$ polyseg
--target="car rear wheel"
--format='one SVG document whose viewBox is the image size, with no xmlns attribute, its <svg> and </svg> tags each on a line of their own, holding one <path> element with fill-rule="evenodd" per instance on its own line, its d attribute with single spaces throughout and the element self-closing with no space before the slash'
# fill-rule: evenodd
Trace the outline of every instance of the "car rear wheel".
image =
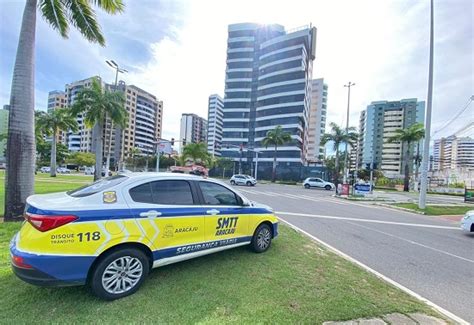
<svg viewBox="0 0 474 325">
<path fill-rule="evenodd" d="M 231 185 L 235 185 L 236 184 L 234 180 L 231 180 L 230 183 Z"/>
<path fill-rule="evenodd" d="M 326 185 L 325 188 L 327 190 L 331 190 L 331 186 L 330 185 Z"/>
<path fill-rule="evenodd" d="M 272 238 L 272 231 L 269 225 L 265 223 L 259 226 L 256 230 L 254 234 L 251 243 L 251 249 L 257 253 L 261 253 L 266 251 L 270 247 Z"/>
<path fill-rule="evenodd" d="M 135 293 L 139 288 L 148 274 L 150 267 L 148 258 L 141 250 L 133 248 L 126 248 L 110 252 L 101 259 L 94 268 L 90 280 L 90 285 L 94 294 L 99 297 L 106 300 L 115 300 Z"/>
<path fill-rule="evenodd" d="M 304 186 L 307 190 L 308 188 L 309 190 L 310 186 L 309 184 L 305 184 Z"/>
</svg>

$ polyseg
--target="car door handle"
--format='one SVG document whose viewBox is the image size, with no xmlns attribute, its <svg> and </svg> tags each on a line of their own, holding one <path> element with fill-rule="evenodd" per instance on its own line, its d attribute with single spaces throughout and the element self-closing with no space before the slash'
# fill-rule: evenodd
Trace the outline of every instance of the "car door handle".
<svg viewBox="0 0 474 325">
<path fill-rule="evenodd" d="M 209 214 L 214 215 L 219 214 L 220 211 L 216 209 L 212 209 L 210 210 L 205 211 L 208 213 L 206 214 Z"/>
<path fill-rule="evenodd" d="M 147 217 L 154 218 L 158 216 L 161 216 L 162 213 L 154 210 L 152 210 L 145 212 L 141 212 L 140 215 L 142 217 Z"/>
</svg>

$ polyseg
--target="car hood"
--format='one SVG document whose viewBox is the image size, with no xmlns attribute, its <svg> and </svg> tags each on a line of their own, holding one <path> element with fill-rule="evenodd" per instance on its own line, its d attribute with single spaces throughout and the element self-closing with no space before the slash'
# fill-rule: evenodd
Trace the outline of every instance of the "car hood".
<svg viewBox="0 0 474 325">
<path fill-rule="evenodd" d="M 270 206 L 263 204 L 253 201 L 251 201 L 252 207 L 264 209 L 268 210 L 272 212 L 273 212 L 273 208 L 270 207 Z"/>
</svg>

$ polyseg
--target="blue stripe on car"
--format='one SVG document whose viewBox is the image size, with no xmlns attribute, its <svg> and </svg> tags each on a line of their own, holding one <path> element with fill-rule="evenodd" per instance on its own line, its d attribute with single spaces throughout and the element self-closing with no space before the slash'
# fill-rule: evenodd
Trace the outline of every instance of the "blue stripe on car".
<svg viewBox="0 0 474 325">
<path fill-rule="evenodd" d="M 56 210 L 45 210 L 36 208 L 28 204 L 27 212 L 35 214 L 46 215 L 57 215 L 72 214 L 80 218 L 75 222 L 80 222 L 102 220 L 140 218 L 139 214 L 153 209 L 153 207 L 136 209 L 115 209 L 93 210 L 80 210 L 76 211 Z M 179 217 L 203 215 L 208 215 L 207 211 L 209 207 L 178 207 L 174 208 L 157 208 L 155 209 L 163 214 L 159 217 Z M 237 207 L 224 207 L 222 208 L 217 208 L 221 214 L 268 214 L 272 212 L 264 208 L 255 208 L 251 207 L 247 208 Z"/>
</svg>

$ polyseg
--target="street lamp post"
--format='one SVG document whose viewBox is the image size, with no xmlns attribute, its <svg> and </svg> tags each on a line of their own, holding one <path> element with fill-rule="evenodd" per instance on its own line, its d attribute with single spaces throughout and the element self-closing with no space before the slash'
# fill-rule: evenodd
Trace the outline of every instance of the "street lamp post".
<svg viewBox="0 0 474 325">
<path fill-rule="evenodd" d="M 114 91 L 117 91 L 118 79 L 118 74 L 121 73 L 127 73 L 128 71 L 124 69 L 120 68 L 116 62 L 112 60 L 106 60 L 106 62 L 111 68 L 115 69 L 115 78 Z M 113 121 L 111 121 L 110 131 L 108 139 L 108 147 L 106 161 L 106 172 L 107 174 L 110 167 L 110 161 L 111 149 L 112 139 Z M 122 155 L 122 151 L 120 152 L 119 165 L 119 171 L 122 167 L 123 159 Z M 106 124 L 107 122 L 107 116 L 106 118 Z"/>
<path fill-rule="evenodd" d="M 345 128 L 346 136 L 348 133 L 349 125 L 349 121 L 350 101 L 350 93 L 351 87 L 355 85 L 356 84 L 349 81 L 347 85 L 343 86 L 348 88 L 348 98 L 347 105 L 346 124 L 346 130 Z M 344 168 L 343 183 L 346 184 L 347 182 L 348 161 L 348 144 L 346 140 L 345 145 L 345 151 L 344 164 Z"/>
<path fill-rule="evenodd" d="M 427 176 L 429 165 L 429 147 L 430 141 L 431 123 L 432 103 L 433 81 L 433 66 L 434 44 L 434 5 L 433 0 L 431 0 L 430 5 L 430 45 L 429 68 L 429 76 L 428 85 L 427 104 L 425 126 L 425 138 L 424 142 L 422 163 L 421 174 L 421 186 L 419 196 L 419 202 L 418 207 L 421 209 L 425 209 L 426 205 L 427 180 Z"/>
</svg>

